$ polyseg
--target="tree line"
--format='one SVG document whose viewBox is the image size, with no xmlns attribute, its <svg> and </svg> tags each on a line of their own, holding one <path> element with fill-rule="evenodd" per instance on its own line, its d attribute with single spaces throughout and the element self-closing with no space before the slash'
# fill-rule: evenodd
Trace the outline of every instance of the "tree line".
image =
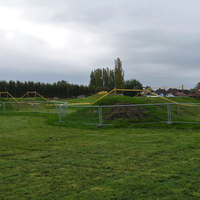
<svg viewBox="0 0 200 200">
<path fill-rule="evenodd" d="M 122 62 L 118 57 L 114 62 L 115 66 L 113 70 L 108 68 L 104 69 L 96 69 L 91 72 L 90 77 L 90 82 L 88 86 L 86 85 L 71 84 L 64 80 L 56 82 L 51 84 L 49 83 L 45 83 L 29 81 L 22 82 L 20 81 L 0 81 L 0 92 L 9 92 L 13 96 L 19 98 L 28 92 L 35 92 L 35 91 L 46 98 L 51 98 L 55 97 L 64 98 L 74 98 L 80 95 L 88 96 L 96 93 L 100 91 L 109 91 L 115 88 L 120 89 L 126 88 L 129 89 L 142 89 L 142 84 L 135 79 L 124 81 L 124 71 L 122 67 Z M 128 93 L 133 95 L 133 93 Z M 126 93 L 123 94 L 127 95 Z M 3 95 L 0 96 L 3 97 Z"/>
<path fill-rule="evenodd" d="M 102 87 L 106 88 L 110 90 L 114 88 L 118 88 L 119 89 L 123 88 L 124 84 L 124 71 L 122 68 L 122 63 L 120 59 L 118 57 L 115 61 L 115 68 L 113 69 L 105 68 L 107 69 L 101 69 L 99 68 L 92 71 L 90 75 L 90 86 L 98 87 Z"/>
<path fill-rule="evenodd" d="M 21 97 L 28 92 L 35 92 L 35 91 L 46 98 L 51 98 L 55 97 L 64 98 L 74 98 L 80 95 L 86 95 L 84 96 L 90 95 L 103 90 L 104 88 L 96 88 L 92 86 L 79 85 L 75 84 L 70 84 L 66 81 L 59 81 L 56 83 L 51 84 L 49 83 L 43 83 L 39 82 L 27 81 L 23 82 L 17 81 L 16 82 L 11 80 L 12 81 L 6 82 L 8 81 L 0 81 L 0 92 L 8 92 L 13 96 L 19 98 Z M 3 97 L 3 94 L 0 96 Z"/>
<path fill-rule="evenodd" d="M 118 57 L 115 61 L 114 59 L 115 68 L 113 69 L 105 68 L 107 69 L 99 69 L 101 68 L 92 71 L 90 75 L 90 86 L 99 87 L 103 87 L 108 89 L 106 90 L 112 90 L 113 88 L 122 89 L 135 89 L 139 90 L 143 88 L 142 84 L 137 80 L 136 79 L 124 80 L 124 71 L 122 67 L 122 63 L 120 59 Z M 123 92 L 123 94 L 129 96 L 133 96 L 137 94 L 139 92 L 133 92 Z"/>
</svg>

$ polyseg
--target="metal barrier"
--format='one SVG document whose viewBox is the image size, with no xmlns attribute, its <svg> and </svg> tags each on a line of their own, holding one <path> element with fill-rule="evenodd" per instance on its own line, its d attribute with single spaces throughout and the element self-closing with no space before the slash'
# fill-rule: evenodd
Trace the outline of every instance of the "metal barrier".
<svg viewBox="0 0 200 200">
<path fill-rule="evenodd" d="M 59 121 L 61 122 L 80 123 L 84 124 L 107 125 L 113 124 L 120 120 L 124 120 L 130 123 L 166 123 L 170 124 L 175 122 L 178 123 L 200 123 L 200 104 L 184 103 L 177 103 L 154 104 L 138 104 L 128 105 L 130 104 L 122 105 L 100 105 L 102 106 L 94 105 L 67 105 L 66 103 L 49 101 L 50 102 L 42 101 L 29 101 L 25 102 L 0 102 L 0 113 L 16 112 L 49 113 L 59 113 Z"/>
<path fill-rule="evenodd" d="M 200 104 L 182 103 L 177 104 L 175 103 L 167 103 L 163 104 L 151 104 L 117 105 L 90 106 L 66 105 L 59 105 L 59 118 L 60 122 L 80 123 L 85 124 L 93 124 L 102 126 L 103 125 L 109 125 L 114 123 L 120 120 L 125 120 L 129 123 L 165 123 L 172 124 L 173 122 L 186 123 L 200 123 Z"/>
<path fill-rule="evenodd" d="M 32 112 L 37 113 L 35 112 L 44 113 L 59 113 L 59 105 L 63 104 L 62 102 L 44 101 L 29 101 L 25 102 L 4 102 L 0 103 L 0 113 L 17 112 Z"/>
</svg>

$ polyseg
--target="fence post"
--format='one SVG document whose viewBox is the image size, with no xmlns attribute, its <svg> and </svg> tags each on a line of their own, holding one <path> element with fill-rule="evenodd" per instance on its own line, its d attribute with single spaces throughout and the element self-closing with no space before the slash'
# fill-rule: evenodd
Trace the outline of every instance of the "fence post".
<svg viewBox="0 0 200 200">
<path fill-rule="evenodd" d="M 56 104 L 56 114 L 58 110 L 57 109 L 57 101 Z"/>
<path fill-rule="evenodd" d="M 102 126 L 102 109 L 100 105 L 98 109 L 99 111 L 99 126 Z"/>
<path fill-rule="evenodd" d="M 180 104 L 178 104 L 178 119 L 180 116 Z"/>
<path fill-rule="evenodd" d="M 171 108 L 170 104 L 167 105 L 168 115 L 168 120 L 167 124 L 172 124 L 171 117 Z"/>
<path fill-rule="evenodd" d="M 67 117 L 68 115 L 68 107 L 67 103 L 65 103 L 66 113 Z"/>
<path fill-rule="evenodd" d="M 49 113 L 49 102 L 47 100 L 47 113 Z"/>
<path fill-rule="evenodd" d="M 36 106 L 36 102 L 34 105 L 35 110 L 35 114 L 37 111 Z"/>
<path fill-rule="evenodd" d="M 5 107 L 5 102 L 3 102 L 3 113 L 5 113 L 6 112 Z"/>
<path fill-rule="evenodd" d="M 61 106 L 59 106 L 59 122 L 61 122 Z"/>
</svg>

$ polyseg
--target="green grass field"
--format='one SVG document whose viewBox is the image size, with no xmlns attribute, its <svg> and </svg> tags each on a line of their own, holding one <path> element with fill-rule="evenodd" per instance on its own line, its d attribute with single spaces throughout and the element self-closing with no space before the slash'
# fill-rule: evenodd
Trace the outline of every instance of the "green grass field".
<svg viewBox="0 0 200 200">
<path fill-rule="evenodd" d="M 0 199 L 12 200 L 17 199 L 110 199 L 173 199 L 200 199 L 200 155 L 199 151 L 200 147 L 200 126 L 192 127 L 184 125 L 179 127 L 174 125 L 128 126 L 127 128 L 105 127 L 100 129 L 92 127 L 78 125 L 59 124 L 57 115 L 25 114 L 2 114 L 0 117 Z"/>
</svg>

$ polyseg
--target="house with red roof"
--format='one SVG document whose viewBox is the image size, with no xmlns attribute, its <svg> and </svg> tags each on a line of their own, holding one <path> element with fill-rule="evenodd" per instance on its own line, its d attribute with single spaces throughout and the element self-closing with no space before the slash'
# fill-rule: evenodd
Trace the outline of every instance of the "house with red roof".
<svg viewBox="0 0 200 200">
<path fill-rule="evenodd" d="M 188 96 L 192 98 L 200 97 L 200 83 L 197 85 L 199 85 L 196 90 L 195 93 L 190 93 Z"/>
</svg>

